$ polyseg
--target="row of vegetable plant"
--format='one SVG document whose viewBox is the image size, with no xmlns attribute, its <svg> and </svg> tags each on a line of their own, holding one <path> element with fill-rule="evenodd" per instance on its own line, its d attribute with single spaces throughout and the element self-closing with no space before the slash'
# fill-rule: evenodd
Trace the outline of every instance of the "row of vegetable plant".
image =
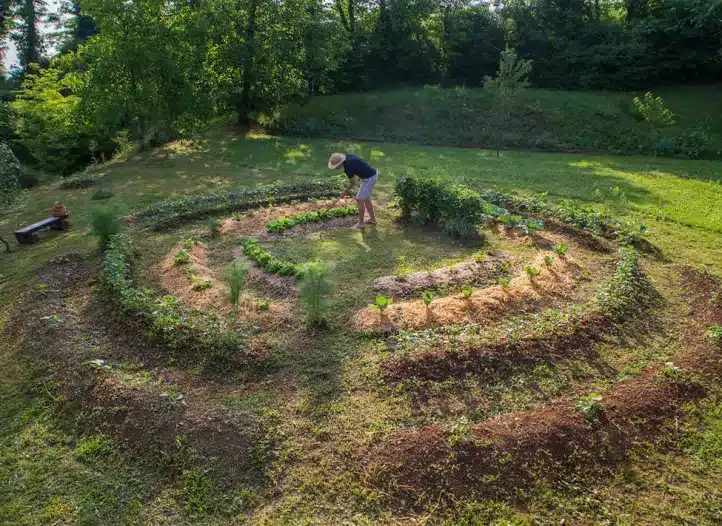
<svg viewBox="0 0 722 526">
<path fill-rule="evenodd" d="M 262 249 L 257 239 L 249 238 L 243 242 L 243 250 L 245 255 L 261 267 L 265 271 L 272 274 L 277 274 L 281 276 L 295 276 L 300 277 L 303 266 L 277 259 Z"/>
<path fill-rule="evenodd" d="M 331 177 L 323 180 L 288 183 L 290 182 L 267 184 L 234 191 L 222 190 L 178 198 L 170 198 L 156 202 L 146 209 L 135 214 L 136 219 L 157 230 L 171 228 L 184 221 L 210 216 L 224 214 L 293 201 L 325 198 L 337 196 L 343 190 L 344 180 L 339 177 Z"/>
<path fill-rule="evenodd" d="M 231 318 L 221 318 L 210 311 L 201 311 L 184 306 L 179 299 L 171 295 L 156 297 L 151 290 L 137 288 L 132 278 L 135 252 L 131 237 L 124 232 L 112 236 L 106 251 L 101 290 L 106 298 L 119 304 L 124 312 L 141 320 L 151 336 L 157 339 L 169 350 L 201 356 L 213 362 L 232 360 L 244 362 L 250 361 L 250 357 L 243 355 L 243 331 Z"/>
<path fill-rule="evenodd" d="M 347 206 L 345 207 L 339 207 L 306 212 L 292 216 L 285 216 L 275 220 L 269 221 L 266 225 L 266 231 L 270 233 L 280 233 L 286 230 L 291 229 L 300 224 L 316 223 L 335 218 L 352 216 L 358 213 L 356 206 Z"/>
</svg>

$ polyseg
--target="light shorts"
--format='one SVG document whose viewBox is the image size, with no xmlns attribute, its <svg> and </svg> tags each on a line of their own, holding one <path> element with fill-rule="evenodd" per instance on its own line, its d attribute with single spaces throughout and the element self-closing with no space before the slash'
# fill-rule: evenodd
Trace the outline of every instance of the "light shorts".
<svg viewBox="0 0 722 526">
<path fill-rule="evenodd" d="M 372 191 L 378 179 L 378 173 L 371 178 L 363 179 L 356 197 L 357 200 L 370 200 Z"/>
</svg>

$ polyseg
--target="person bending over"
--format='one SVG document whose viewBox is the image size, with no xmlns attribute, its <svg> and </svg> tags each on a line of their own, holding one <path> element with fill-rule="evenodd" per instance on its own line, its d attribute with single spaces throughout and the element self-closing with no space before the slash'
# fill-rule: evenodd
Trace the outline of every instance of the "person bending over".
<svg viewBox="0 0 722 526">
<path fill-rule="evenodd" d="M 374 186 L 378 179 L 378 172 L 370 163 L 354 155 L 350 154 L 333 153 L 330 158 L 328 164 L 329 169 L 343 169 L 349 179 L 349 183 L 346 188 L 342 196 L 347 196 L 355 184 L 357 179 L 361 182 L 356 198 L 358 209 L 358 222 L 353 228 L 364 229 L 364 223 L 375 225 L 376 221 L 373 204 L 371 200 L 371 194 Z M 366 212 L 368 212 L 369 219 L 366 221 Z"/>
</svg>

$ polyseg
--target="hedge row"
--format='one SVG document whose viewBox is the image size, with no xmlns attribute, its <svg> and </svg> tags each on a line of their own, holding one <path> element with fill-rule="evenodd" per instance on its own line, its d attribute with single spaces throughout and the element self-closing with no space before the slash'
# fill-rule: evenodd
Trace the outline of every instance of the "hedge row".
<svg viewBox="0 0 722 526">
<path fill-rule="evenodd" d="M 500 207 L 483 199 L 481 195 L 465 186 L 457 184 L 453 184 L 436 177 L 418 179 L 414 177 L 406 177 L 398 180 L 395 189 L 399 207 L 403 216 L 408 218 L 416 214 L 422 221 L 439 224 L 450 234 L 455 237 L 463 237 L 472 235 L 476 232 L 477 226 L 496 217 L 508 215 L 507 211 Z"/>
<path fill-rule="evenodd" d="M 131 238 L 127 234 L 121 233 L 112 236 L 105 254 L 105 262 L 102 282 L 104 294 L 111 300 L 119 303 L 124 312 L 141 319 L 146 326 L 150 335 L 156 338 L 170 350 L 204 357 L 212 361 L 233 359 L 237 360 L 243 349 L 243 336 L 231 320 L 224 320 L 210 312 L 204 312 L 184 307 L 179 299 L 174 296 L 168 295 L 156 298 L 150 290 L 142 290 L 135 287 L 132 278 L 132 263 L 135 255 Z M 249 356 L 240 356 L 242 362 L 249 362 Z"/>
<path fill-rule="evenodd" d="M 333 218 L 357 215 L 358 211 L 356 206 L 349 206 L 345 207 L 339 207 L 326 210 L 311 211 L 292 216 L 283 217 L 276 220 L 270 221 L 266 224 L 266 231 L 272 233 L 280 233 L 288 229 L 293 228 L 299 224 L 316 223 Z"/>
<path fill-rule="evenodd" d="M 266 206 L 278 203 L 339 196 L 344 187 L 344 179 L 335 176 L 324 180 L 290 183 L 273 183 L 235 191 L 222 190 L 184 197 L 161 200 L 135 215 L 137 219 L 146 222 L 153 228 L 159 230 L 172 227 L 183 221 Z"/>
<path fill-rule="evenodd" d="M 646 227 L 635 228 L 632 224 L 606 215 L 591 207 L 564 200 L 557 204 L 547 201 L 545 193 L 529 196 L 523 196 L 487 189 L 482 189 L 478 191 L 484 200 L 497 206 L 518 212 L 526 212 L 547 219 L 605 236 L 611 238 L 617 238 L 627 244 L 634 244 L 646 232 Z"/>
</svg>

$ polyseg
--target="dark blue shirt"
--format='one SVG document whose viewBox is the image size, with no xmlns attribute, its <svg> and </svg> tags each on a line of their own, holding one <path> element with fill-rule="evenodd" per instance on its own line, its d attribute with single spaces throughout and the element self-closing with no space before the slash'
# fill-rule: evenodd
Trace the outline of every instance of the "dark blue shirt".
<svg viewBox="0 0 722 526">
<path fill-rule="evenodd" d="M 357 176 L 362 179 L 368 179 L 374 177 L 377 173 L 376 169 L 366 161 L 352 154 L 346 154 L 346 158 L 343 164 L 344 170 L 349 179 Z"/>
</svg>

